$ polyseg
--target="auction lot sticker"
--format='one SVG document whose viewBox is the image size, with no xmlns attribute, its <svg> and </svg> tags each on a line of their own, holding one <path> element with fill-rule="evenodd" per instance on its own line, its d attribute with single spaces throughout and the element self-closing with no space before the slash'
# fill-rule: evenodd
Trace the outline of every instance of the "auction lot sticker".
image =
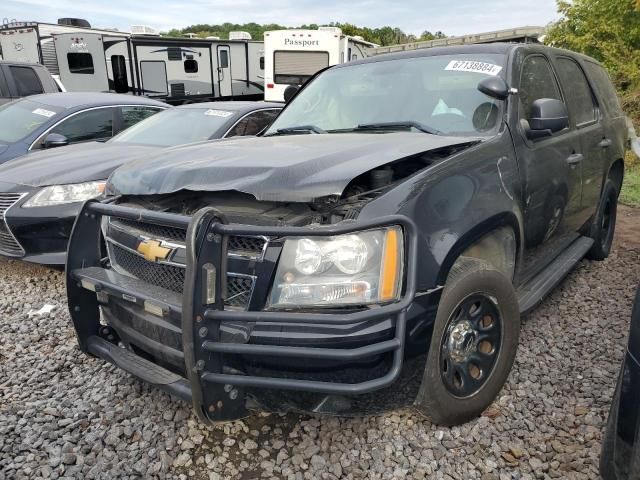
<svg viewBox="0 0 640 480">
<path fill-rule="evenodd" d="M 232 112 L 220 110 L 219 110 L 210 109 L 206 110 L 204 114 L 207 116 L 214 116 L 226 118 L 232 115 Z"/>
<path fill-rule="evenodd" d="M 33 109 L 32 113 L 50 118 L 51 117 L 55 115 L 56 113 L 42 108 L 38 108 L 34 110 Z"/>
<path fill-rule="evenodd" d="M 502 70 L 502 67 L 494 64 L 476 61 L 467 61 L 453 60 L 445 68 L 445 70 L 452 71 L 457 71 L 479 73 L 495 76 Z"/>
</svg>

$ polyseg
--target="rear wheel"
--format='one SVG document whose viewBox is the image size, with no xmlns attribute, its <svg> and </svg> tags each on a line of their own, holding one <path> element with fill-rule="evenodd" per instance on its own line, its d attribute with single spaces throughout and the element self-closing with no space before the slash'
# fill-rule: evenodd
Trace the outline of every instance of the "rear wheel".
<svg viewBox="0 0 640 480">
<path fill-rule="evenodd" d="M 519 337 L 520 321 L 518 304 L 513 286 L 508 278 L 484 261 L 463 257 L 456 262 L 449 275 L 439 304 L 422 384 L 416 402 L 416 408 L 437 424 L 456 425 L 470 420 L 481 414 L 492 402 L 502 387 L 514 362 Z"/>
<path fill-rule="evenodd" d="M 617 212 L 618 191 L 613 181 L 609 178 L 605 184 L 599 206 L 591 228 L 591 237 L 595 242 L 587 254 L 587 258 L 600 261 L 606 259 L 610 252 L 614 237 Z"/>
</svg>

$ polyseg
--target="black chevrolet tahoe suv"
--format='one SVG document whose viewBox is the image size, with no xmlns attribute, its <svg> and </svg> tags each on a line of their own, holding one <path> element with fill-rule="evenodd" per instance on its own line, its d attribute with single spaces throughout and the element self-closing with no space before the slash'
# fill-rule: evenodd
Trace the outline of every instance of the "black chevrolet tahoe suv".
<svg viewBox="0 0 640 480">
<path fill-rule="evenodd" d="M 477 416 L 494 400 L 511 370 L 518 345 L 521 315 L 536 306 L 584 256 L 602 261 L 611 247 L 629 132 L 607 72 L 592 58 L 539 45 L 489 44 L 440 48 L 385 55 L 327 68 L 301 88 L 271 126 L 259 137 L 197 144 L 159 152 L 118 169 L 108 181 L 106 200 L 86 203 L 74 227 L 66 270 L 70 312 L 81 349 L 193 403 L 199 419 L 215 422 L 242 417 L 257 409 L 352 414 L 408 403 L 439 424 L 459 424 Z"/>
</svg>

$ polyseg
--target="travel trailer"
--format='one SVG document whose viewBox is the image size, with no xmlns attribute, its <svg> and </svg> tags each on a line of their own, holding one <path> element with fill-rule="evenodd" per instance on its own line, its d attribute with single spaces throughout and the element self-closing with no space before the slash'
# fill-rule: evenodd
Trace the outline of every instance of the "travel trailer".
<svg viewBox="0 0 640 480">
<path fill-rule="evenodd" d="M 53 37 L 57 34 L 85 34 L 89 33 L 100 34 L 114 34 L 114 30 L 89 28 L 89 23 L 81 19 L 60 19 L 58 24 L 38 22 L 4 22 L 0 27 L 0 59 L 4 60 L 34 63 L 39 63 L 45 66 L 54 77 L 59 75 L 57 59 Z M 117 35 L 129 35 L 124 32 Z"/>
<path fill-rule="evenodd" d="M 316 30 L 284 30 L 264 32 L 264 65 L 265 101 L 284 101 L 284 91 L 288 85 L 301 85 L 318 71 L 329 66 L 343 63 L 367 57 L 366 50 L 378 46 L 359 37 L 344 36 L 341 29 L 336 27 L 321 27 Z"/>
<path fill-rule="evenodd" d="M 263 54 L 263 43 L 247 39 L 233 40 L 170 38 L 148 35 L 128 35 L 88 33 L 80 36 L 74 33 L 54 35 L 56 55 L 61 79 L 68 90 L 108 91 L 148 96 L 176 104 L 223 99 L 261 100 L 263 96 L 263 66 L 260 59 Z"/>
</svg>

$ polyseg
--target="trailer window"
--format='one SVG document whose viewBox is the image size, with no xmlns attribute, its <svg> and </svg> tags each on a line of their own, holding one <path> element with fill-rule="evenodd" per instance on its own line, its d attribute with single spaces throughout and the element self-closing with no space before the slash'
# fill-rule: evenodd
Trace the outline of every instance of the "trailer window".
<svg viewBox="0 0 640 480">
<path fill-rule="evenodd" d="M 184 67 L 185 73 L 197 73 L 198 71 L 198 62 L 194 59 L 188 59 L 184 61 Z"/>
<path fill-rule="evenodd" d="M 71 52 L 67 54 L 67 59 L 70 72 L 76 74 L 94 74 L 94 65 L 91 53 L 85 53 Z"/>
<path fill-rule="evenodd" d="M 318 71 L 329 66 L 329 52 L 289 51 L 276 51 L 274 54 L 274 81 L 278 84 L 288 84 L 301 85 Z"/>
<path fill-rule="evenodd" d="M 35 71 L 29 67 L 24 67 L 10 66 L 9 68 L 13 77 L 18 90 L 18 96 L 25 96 L 43 93 L 43 87 Z"/>
<path fill-rule="evenodd" d="M 228 54 L 227 50 L 219 50 L 219 59 L 220 63 L 219 67 L 222 68 L 227 68 L 229 67 L 229 63 Z"/>
<path fill-rule="evenodd" d="M 265 60 L 264 56 L 261 56 L 259 60 L 259 68 L 262 70 L 264 70 L 265 66 Z"/>
<path fill-rule="evenodd" d="M 125 57 L 122 55 L 111 55 L 111 61 L 114 84 L 114 89 L 116 93 L 126 93 L 128 90 L 128 83 Z"/>
</svg>

